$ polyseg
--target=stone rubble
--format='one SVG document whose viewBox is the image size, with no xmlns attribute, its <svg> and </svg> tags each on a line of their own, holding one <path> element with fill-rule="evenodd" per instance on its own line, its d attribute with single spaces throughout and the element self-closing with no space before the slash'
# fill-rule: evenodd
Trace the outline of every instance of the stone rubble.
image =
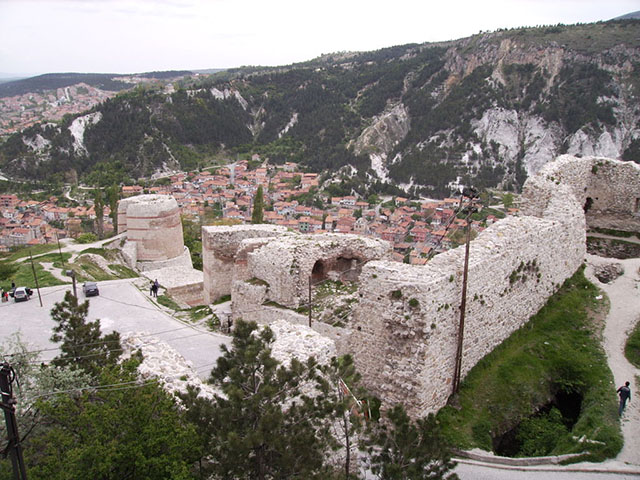
<svg viewBox="0 0 640 480">
<path fill-rule="evenodd" d="M 157 378 L 164 389 L 171 393 L 186 393 L 188 386 L 200 389 L 199 396 L 211 399 L 216 395 L 222 395 L 221 391 L 202 381 L 198 376 L 192 364 L 167 344 L 149 335 L 145 332 L 128 332 L 121 335 L 121 342 L 125 355 L 130 355 L 139 350 L 145 358 L 137 370 L 143 379 Z"/>
</svg>

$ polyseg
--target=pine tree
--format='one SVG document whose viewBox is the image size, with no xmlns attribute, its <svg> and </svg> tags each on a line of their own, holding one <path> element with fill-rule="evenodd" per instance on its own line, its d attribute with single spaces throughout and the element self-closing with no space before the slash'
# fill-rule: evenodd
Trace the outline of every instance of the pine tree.
<svg viewBox="0 0 640 480">
<path fill-rule="evenodd" d="M 104 236 L 104 221 L 103 217 L 104 213 L 104 201 L 101 189 L 96 189 L 94 195 L 94 208 L 96 219 L 96 233 L 99 239 L 102 239 Z"/>
<path fill-rule="evenodd" d="M 401 405 L 397 405 L 387 412 L 387 420 L 372 427 L 368 440 L 369 450 L 371 456 L 372 472 L 381 479 L 390 480 L 436 480 L 440 479 L 453 480 L 459 479 L 457 474 L 449 472 L 455 467 L 455 462 L 451 461 L 451 455 L 449 447 L 440 434 L 439 426 L 433 414 L 414 422 L 410 419 Z"/>
<path fill-rule="evenodd" d="M 110 210 L 110 217 L 111 217 L 115 233 L 117 233 L 117 212 L 119 196 L 119 187 L 115 184 L 106 188 L 106 195 Z"/>
<path fill-rule="evenodd" d="M 313 358 L 304 364 L 294 359 L 288 367 L 279 364 L 271 355 L 270 346 L 273 341 L 273 332 L 267 328 L 259 330 L 256 324 L 239 321 L 235 327 L 231 350 L 223 345 L 223 352 L 211 374 L 211 381 L 221 389 L 224 395 L 216 396 L 212 401 L 212 409 L 201 400 L 196 402 L 194 394 L 181 396 L 191 416 L 196 422 L 200 437 L 209 438 L 202 455 L 215 460 L 207 465 L 207 473 L 213 473 L 213 478 L 249 478 L 261 480 L 273 478 L 325 479 L 331 477 L 324 463 L 325 454 L 332 446 L 327 418 L 333 411 L 323 405 L 323 394 L 312 398 L 301 394 L 302 387 L 312 385 L 323 388 L 317 377 L 318 369 Z"/>
<path fill-rule="evenodd" d="M 264 198 L 263 197 L 263 188 L 261 184 L 257 190 L 256 197 L 255 195 L 252 214 L 252 224 L 259 224 L 263 223 Z"/>
<path fill-rule="evenodd" d="M 52 319 L 56 322 L 51 339 L 54 342 L 62 342 L 60 355 L 53 360 L 54 364 L 60 366 L 68 365 L 74 368 L 82 369 L 93 375 L 97 375 L 105 365 L 115 363 L 121 353 L 120 337 L 118 333 L 114 331 L 110 334 L 103 336 L 100 331 L 100 321 L 87 322 L 86 317 L 88 313 L 89 301 L 79 304 L 77 298 L 67 291 L 63 301 L 55 304 L 51 312 Z"/>
</svg>

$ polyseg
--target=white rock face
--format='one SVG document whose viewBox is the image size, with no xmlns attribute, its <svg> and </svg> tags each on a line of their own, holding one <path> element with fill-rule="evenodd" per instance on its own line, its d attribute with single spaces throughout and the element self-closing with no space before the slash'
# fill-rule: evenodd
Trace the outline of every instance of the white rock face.
<svg viewBox="0 0 640 480">
<path fill-rule="evenodd" d="M 387 155 L 383 153 L 380 154 L 374 153 L 370 154 L 371 166 L 375 172 L 382 182 L 390 182 L 389 172 L 386 166 Z"/>
<path fill-rule="evenodd" d="M 582 129 L 577 131 L 571 138 L 569 142 L 568 154 L 575 155 L 579 154 L 583 156 L 601 156 L 611 158 L 619 158 L 623 150 L 622 140 L 623 135 L 620 129 L 616 128 L 611 132 L 605 131 L 597 137 L 593 137 L 584 132 Z"/>
<path fill-rule="evenodd" d="M 96 112 L 84 116 L 78 117 L 73 121 L 69 127 L 69 130 L 74 139 L 74 144 L 73 144 L 75 153 L 81 155 L 87 155 L 88 153 L 84 143 L 84 133 L 87 126 L 97 124 L 102 118 L 102 112 Z"/>
<path fill-rule="evenodd" d="M 558 128 L 553 125 L 548 125 L 542 118 L 499 108 L 494 108 L 486 111 L 481 119 L 472 121 L 475 133 L 488 144 L 492 141 L 500 143 L 500 155 L 508 162 L 514 161 L 523 148 L 525 152 L 523 162 L 529 176 L 535 175 L 545 163 L 555 156 L 562 139 Z"/>
<path fill-rule="evenodd" d="M 225 88 L 224 91 L 220 91 L 220 90 L 216 88 L 212 88 L 210 91 L 213 97 L 219 100 L 223 100 L 228 98 L 233 97 L 238 101 L 244 110 L 246 110 L 248 106 L 248 103 L 237 90 Z"/>
<path fill-rule="evenodd" d="M 51 142 L 43 137 L 39 134 L 37 134 L 31 138 L 22 137 L 23 143 L 36 152 L 41 152 L 45 150 L 51 143 Z"/>
<path fill-rule="evenodd" d="M 410 128 L 410 122 L 409 113 L 405 105 L 401 103 L 392 107 L 381 115 L 368 127 L 364 130 L 356 142 L 355 149 L 356 154 L 388 154 L 399 142 L 405 138 Z"/>
<path fill-rule="evenodd" d="M 298 113 L 294 112 L 290 120 L 284 128 L 279 132 L 278 137 L 279 138 L 280 138 L 290 130 L 298 121 Z"/>
<path fill-rule="evenodd" d="M 125 355 L 130 355 L 140 349 L 144 359 L 138 370 L 139 374 L 146 379 L 157 378 L 164 389 L 171 393 L 186 393 L 188 385 L 201 390 L 199 395 L 208 398 L 213 398 L 215 394 L 222 395 L 220 391 L 202 381 L 193 369 L 193 365 L 167 344 L 153 337 L 149 337 L 146 332 L 128 332 L 121 335 L 121 342 Z"/>
</svg>

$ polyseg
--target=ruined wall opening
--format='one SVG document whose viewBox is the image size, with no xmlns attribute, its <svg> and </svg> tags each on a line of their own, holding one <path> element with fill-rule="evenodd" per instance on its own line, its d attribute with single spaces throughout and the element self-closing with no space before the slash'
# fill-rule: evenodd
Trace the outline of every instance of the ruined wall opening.
<svg viewBox="0 0 640 480">
<path fill-rule="evenodd" d="M 587 197 L 583 207 L 584 212 L 587 213 L 591 208 L 593 204 L 593 200 L 591 197 Z"/>
<path fill-rule="evenodd" d="M 327 279 L 327 274 L 325 262 L 323 260 L 319 260 L 314 263 L 311 274 L 311 279 L 312 283 L 317 283 L 323 281 Z"/>
<path fill-rule="evenodd" d="M 361 270 L 361 262 L 358 258 L 344 257 L 340 256 L 335 261 L 334 269 L 339 275 L 339 280 L 343 281 L 357 281 L 359 277 Z"/>
<path fill-rule="evenodd" d="M 360 275 L 362 267 L 362 260 L 356 257 L 344 256 L 340 256 L 332 259 L 321 259 L 316 261 L 313 266 L 311 273 L 311 278 L 313 283 L 317 283 L 328 279 L 336 281 L 349 282 L 353 282 L 357 281 Z"/>
</svg>

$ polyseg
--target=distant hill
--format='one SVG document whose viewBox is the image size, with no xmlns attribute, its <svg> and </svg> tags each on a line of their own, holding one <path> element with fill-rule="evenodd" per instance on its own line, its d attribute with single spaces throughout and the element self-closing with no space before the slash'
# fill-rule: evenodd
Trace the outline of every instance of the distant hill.
<svg viewBox="0 0 640 480">
<path fill-rule="evenodd" d="M 614 18 L 613 20 L 621 20 L 636 19 L 640 19 L 640 10 L 631 13 Z"/>
<path fill-rule="evenodd" d="M 331 194 L 338 196 L 403 190 L 410 196 L 446 197 L 457 183 L 518 190 L 526 179 L 559 154 L 596 155 L 640 161 L 640 20 L 622 20 L 569 26 L 563 25 L 493 31 L 449 42 L 401 45 L 370 52 L 345 52 L 330 54 L 298 64 L 276 67 L 247 67 L 183 79 L 169 88 L 140 88 L 119 94 L 84 113 L 69 115 L 56 124 L 37 124 L 7 138 L 0 148 L 0 169 L 5 176 L 61 181 L 78 177 L 84 181 L 107 184 L 178 168 L 191 170 L 210 162 L 213 156 L 233 158 L 255 152 L 275 163 L 294 161 L 339 180 Z"/>
<path fill-rule="evenodd" d="M 166 71 L 164 72 L 153 72 L 127 75 L 117 74 L 83 73 L 51 73 L 23 79 L 15 80 L 0 84 L 0 97 L 5 97 L 19 95 L 34 92 L 43 92 L 49 90 L 54 90 L 82 83 L 98 88 L 102 90 L 117 92 L 132 87 L 131 83 L 123 80 L 128 77 L 135 76 L 147 78 L 164 79 L 190 75 L 191 71 Z"/>
</svg>

